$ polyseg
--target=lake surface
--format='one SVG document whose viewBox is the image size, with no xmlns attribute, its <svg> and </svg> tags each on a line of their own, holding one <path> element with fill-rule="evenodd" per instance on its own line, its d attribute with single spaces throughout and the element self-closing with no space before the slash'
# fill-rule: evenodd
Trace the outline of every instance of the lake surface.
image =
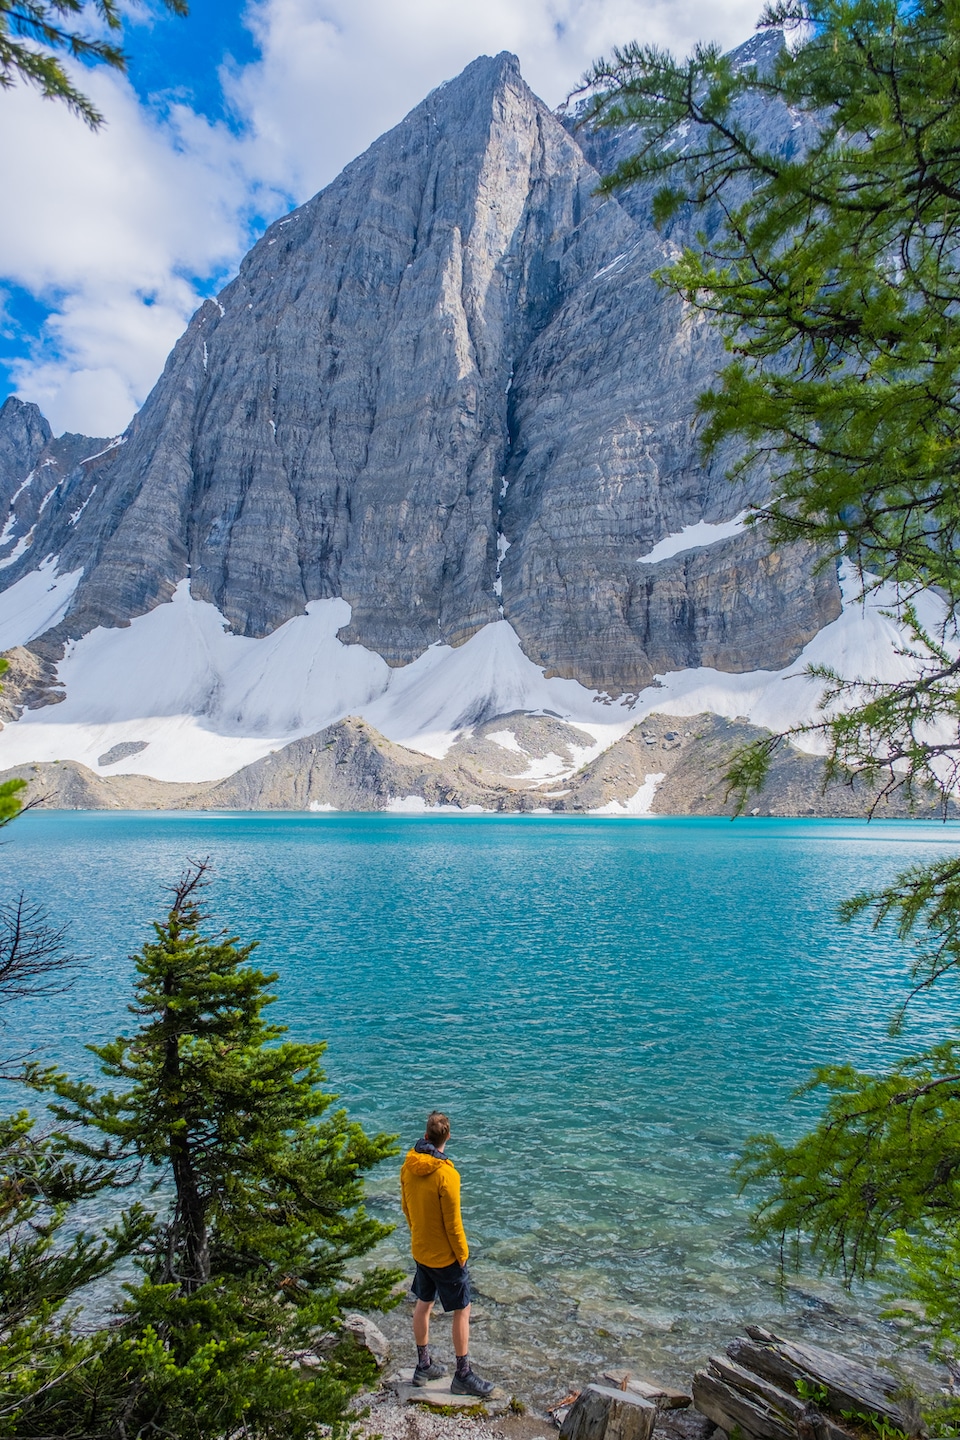
<svg viewBox="0 0 960 1440">
<path fill-rule="evenodd" d="M 889 1351 L 897 1333 L 877 1319 L 874 1295 L 848 1296 L 832 1281 L 792 1276 L 781 1294 L 774 1250 L 754 1247 L 730 1168 L 746 1135 L 761 1128 L 794 1135 L 815 1115 L 815 1105 L 790 1097 L 816 1061 L 847 1060 L 867 1069 L 928 1042 L 960 1018 L 955 990 L 918 1002 L 905 1036 L 891 1042 L 886 1023 L 906 988 L 907 956 L 892 937 L 836 923 L 841 898 L 960 844 L 960 830 L 936 825 L 822 821 L 269 815 L 213 815 L 38 812 L 6 829 L 0 852 L 0 896 L 22 888 L 70 926 L 71 945 L 86 961 L 72 992 L 9 1011 L 5 1040 L 37 1045 L 73 1073 L 95 1073 L 85 1045 L 127 1029 L 131 961 L 187 858 L 210 857 L 217 873 L 207 908 L 243 940 L 259 938 L 258 965 L 279 972 L 273 1014 L 299 1038 L 326 1039 L 329 1079 L 354 1117 L 414 1142 L 431 1107 L 451 1113 L 476 1290 L 474 1355 L 491 1376 L 541 1405 L 613 1363 L 678 1383 L 748 1320 L 864 1354 Z M 381 1250 L 386 1261 L 409 1264 L 397 1193 L 398 1158 L 370 1180 L 371 1209 L 401 1226 Z M 408 1314 L 403 1306 L 383 1323 L 407 1359 Z M 435 1321 L 440 1351 L 449 1352 L 449 1321 Z"/>
</svg>

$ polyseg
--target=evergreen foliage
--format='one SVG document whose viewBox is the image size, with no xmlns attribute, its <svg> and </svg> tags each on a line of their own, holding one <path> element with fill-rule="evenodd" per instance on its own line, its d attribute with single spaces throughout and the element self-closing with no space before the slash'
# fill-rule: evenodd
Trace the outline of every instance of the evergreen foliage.
<svg viewBox="0 0 960 1440">
<path fill-rule="evenodd" d="M 897 587 L 917 673 L 899 685 L 849 684 L 827 671 L 829 719 L 822 726 L 831 744 L 830 774 L 885 780 L 885 788 L 946 796 L 960 780 L 960 661 L 949 643 L 960 595 L 960 239 L 960 6 L 953 0 L 779 0 L 764 13 L 763 27 L 806 27 L 807 40 L 766 67 L 744 66 L 706 46 L 682 64 L 655 48 L 631 44 L 594 68 L 586 117 L 602 125 L 639 125 L 639 149 L 602 182 L 607 191 L 642 181 L 655 185 L 654 212 L 661 225 L 687 209 L 701 210 L 707 230 L 660 274 L 663 282 L 718 325 L 732 358 L 703 398 L 708 447 L 732 436 L 746 443 L 739 471 L 764 464 L 775 474 L 775 497 L 753 516 L 775 543 L 805 537 L 828 557 L 849 556 L 857 563 L 868 589 L 890 581 Z M 744 756 L 731 778 L 741 803 L 762 782 L 775 741 Z M 928 633 L 910 601 L 934 586 L 947 605 L 944 634 Z M 807 144 L 783 140 L 794 122 Z"/>
<path fill-rule="evenodd" d="M 90 64 L 102 63 L 121 72 L 126 69 L 126 58 L 120 45 L 73 27 L 85 19 L 116 34 L 123 29 L 122 7 L 117 0 L 0 0 L 0 88 L 11 88 L 19 79 L 35 85 L 45 97 L 62 100 L 94 130 L 103 123 L 103 116 L 86 96 L 73 84 L 59 57 L 64 56 Z M 168 10 L 182 16 L 188 13 L 187 0 L 162 0 Z"/>
<path fill-rule="evenodd" d="M 136 958 L 135 1032 L 93 1049 L 106 1076 L 123 1087 L 108 1092 L 34 1065 L 28 1068 L 28 1083 L 55 1096 L 50 1106 L 59 1128 L 39 1146 L 43 1175 L 60 1166 L 68 1183 L 63 1202 L 129 1187 L 152 1199 L 150 1211 L 137 1204 L 101 1237 L 78 1224 L 58 1287 L 51 1278 L 48 1300 L 0 1330 L 0 1435 L 130 1437 L 159 1431 L 192 1440 L 234 1435 L 305 1438 L 320 1424 L 342 1427 L 348 1401 L 369 1371 L 356 1348 L 338 1338 L 344 1310 L 389 1305 L 398 1274 L 379 1268 L 354 1273 L 357 1263 L 389 1230 L 364 1211 L 362 1173 L 396 1150 L 391 1136 L 365 1134 L 323 1089 L 322 1045 L 282 1040 L 286 1028 L 263 1020 L 273 978 L 247 964 L 253 948 L 224 933 L 206 934 L 199 902 L 207 866 L 192 866 L 176 888 L 172 909 Z M 141 1276 L 124 1284 L 124 1298 L 110 1325 L 86 1335 L 62 1308 L 86 1278 L 101 1277 L 131 1255 Z M 19 1197 L 10 1221 L 16 1232 L 12 1268 L 24 1281 L 37 1262 L 54 1263 L 47 1250 L 65 1216 L 55 1192 L 44 1192 L 45 1217 Z M 26 1117 L 17 1117 L 23 1146 L 31 1143 Z"/>
<path fill-rule="evenodd" d="M 846 557 L 868 592 L 884 584 L 906 632 L 904 678 L 894 685 L 814 671 L 827 687 L 818 728 L 829 742 L 827 777 L 870 781 L 882 797 L 900 789 L 911 803 L 935 795 L 946 813 L 960 781 L 960 664 L 957 641 L 960 570 L 960 9 L 958 0 L 774 0 L 760 27 L 793 31 L 798 42 L 755 66 L 702 46 L 683 64 L 656 48 L 628 44 L 585 77 L 584 121 L 606 126 L 636 125 L 636 151 L 603 180 L 603 190 L 644 182 L 651 187 L 657 224 L 670 227 L 682 213 L 698 213 L 703 229 L 658 278 L 719 327 L 731 358 L 702 402 L 707 448 L 735 438 L 744 453 L 737 475 L 759 464 L 774 474 L 773 498 L 752 516 L 775 543 L 806 538 L 828 563 Z M 960 1343 L 960 1045 L 949 1040 L 877 1077 L 834 1066 L 818 1069 L 807 1088 L 825 1096 L 826 1108 L 817 1128 L 790 1146 L 770 1135 L 755 1137 L 741 1162 L 741 1179 L 765 1187 L 755 1222 L 799 1263 L 807 1240 L 821 1263 L 851 1280 L 884 1269 L 900 1293 L 913 1294 L 941 1355 L 955 1354 Z M 960 864 L 948 857 L 904 872 L 890 887 L 847 902 L 845 917 L 867 913 L 914 945 L 913 994 L 953 972 L 960 958 Z M 779 736 L 743 752 L 727 778 L 740 808 L 765 779 Z M 943 602 L 943 621 L 934 628 L 919 622 L 917 596 L 932 589 Z"/>
<path fill-rule="evenodd" d="M 21 811 L 23 807 L 20 795 L 27 787 L 27 782 L 19 777 L 0 783 L 0 828 L 10 823 Z M 0 677 L 9 669 L 9 661 L 0 657 Z M 0 47 L 2 47 L 2 8 L 3 0 L 0 0 Z M 2 48 L 0 48 L 0 78 L 2 75 Z M 0 981 L 0 995 L 3 988 Z M 0 79 L 0 85 L 4 82 Z"/>
</svg>

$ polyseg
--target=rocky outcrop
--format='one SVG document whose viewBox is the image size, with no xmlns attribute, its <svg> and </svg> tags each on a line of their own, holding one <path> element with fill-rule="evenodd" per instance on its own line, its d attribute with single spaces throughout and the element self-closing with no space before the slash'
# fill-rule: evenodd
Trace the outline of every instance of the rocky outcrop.
<svg viewBox="0 0 960 1440">
<path fill-rule="evenodd" d="M 102 474 L 108 470 L 120 442 L 70 433 L 55 438 L 37 406 L 10 396 L 0 408 L 0 506 L 6 518 L 0 542 L 0 589 L 31 570 L 48 555 L 59 555 L 73 535 Z"/>
<path fill-rule="evenodd" d="M 758 1327 L 747 1326 L 747 1337 L 732 1341 L 725 1356 L 712 1356 L 704 1369 L 696 1373 L 693 1380 L 694 1407 L 728 1435 L 738 1432 L 748 1440 L 859 1440 L 864 1431 L 882 1433 L 882 1429 L 910 1438 L 925 1433 L 919 1402 L 904 1393 L 898 1378 L 814 1345 L 786 1340 Z"/>
<path fill-rule="evenodd" d="M 209 783 L 197 784 L 164 782 L 143 776 L 102 776 L 75 761 L 64 761 L 15 766 L 0 773 L 0 782 L 13 778 L 21 778 L 27 781 L 27 790 L 22 797 L 35 808 L 74 810 L 168 810 L 189 808 L 189 802 L 199 800 L 210 787 Z"/>
<path fill-rule="evenodd" d="M 96 625 L 118 625 L 162 602 L 188 573 L 193 596 L 215 602 L 237 633 L 263 637 L 317 598 L 342 595 L 353 608 L 343 639 L 362 643 L 395 665 L 409 662 L 439 639 L 456 644 L 503 615 L 535 663 L 613 694 L 639 690 L 659 671 L 704 664 L 737 671 L 784 666 L 840 608 L 836 577 L 800 545 L 771 551 L 756 531 L 645 563 L 654 545 L 693 523 L 727 521 L 767 492 L 763 474 L 737 487 L 725 480 L 725 456 L 705 464 L 699 450 L 696 402 L 722 358 L 719 339 L 651 279 L 674 242 L 654 232 L 643 195 L 608 201 L 595 194 L 607 140 L 566 128 L 527 88 L 513 56 L 476 60 L 374 145 L 318 196 L 269 228 L 220 297 L 199 309 L 122 444 L 50 438 L 39 416 L 15 402 L 7 419 L 9 475 L 37 464 L 50 475 L 22 491 L 10 540 L 30 539 L 2 575 L 15 582 L 43 556 L 57 555 L 61 572 L 84 571 L 64 621 L 31 647 L 48 657 Z M 795 144 L 790 118 L 773 108 L 759 117 L 772 143 Z"/>
<path fill-rule="evenodd" d="M 25 708 L 56 703 L 64 698 L 65 692 L 58 678 L 55 664 L 49 659 L 35 653 L 26 647 L 18 646 L 6 652 L 3 657 L 9 666 L 0 677 L 0 722 L 17 721 Z"/>
<path fill-rule="evenodd" d="M 6 512 L 17 489 L 35 467 L 45 447 L 53 437 L 48 423 L 35 404 L 21 402 L 17 397 L 9 396 L 0 407 L 0 504 Z"/>
<path fill-rule="evenodd" d="M 322 808 L 358 811 L 385 809 L 392 801 L 416 798 L 429 805 L 493 807 L 495 788 L 486 786 L 454 762 L 438 761 L 391 743 L 361 719 L 349 718 L 314 735 L 287 746 L 206 790 L 201 807 L 192 801 L 189 808 L 306 810 Z"/>
<path fill-rule="evenodd" d="M 592 739 L 576 727 L 547 717 L 512 714 L 488 722 L 470 737 L 457 741 L 444 760 L 433 759 L 392 743 L 363 721 L 352 717 L 284 747 L 219 782 L 170 783 L 135 774 L 104 775 L 71 761 L 20 766 L 0 772 L 0 781 L 16 776 L 28 779 L 27 799 L 49 808 L 337 811 L 369 812 L 393 808 L 506 813 L 585 815 L 589 813 L 716 816 L 733 813 L 724 778 L 736 750 L 765 734 L 748 724 L 702 715 L 680 720 L 653 714 L 591 763 L 578 764 Z M 875 791 L 835 783 L 823 789 L 823 761 L 784 745 L 774 754 L 769 781 L 749 812 L 756 817 L 864 818 L 875 798 Z M 910 813 L 898 795 L 879 809 L 886 818 L 904 818 Z M 638 792 L 646 796 L 644 806 L 636 806 Z"/>
</svg>

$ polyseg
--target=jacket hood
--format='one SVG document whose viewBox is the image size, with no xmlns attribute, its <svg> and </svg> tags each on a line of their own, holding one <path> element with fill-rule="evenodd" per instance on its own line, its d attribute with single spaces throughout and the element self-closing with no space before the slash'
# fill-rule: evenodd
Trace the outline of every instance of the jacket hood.
<svg viewBox="0 0 960 1440">
<path fill-rule="evenodd" d="M 407 1154 L 405 1161 L 405 1166 L 413 1174 L 419 1176 L 426 1176 L 433 1173 L 444 1165 L 453 1163 L 446 1156 L 437 1156 L 421 1153 L 412 1148 Z"/>
</svg>

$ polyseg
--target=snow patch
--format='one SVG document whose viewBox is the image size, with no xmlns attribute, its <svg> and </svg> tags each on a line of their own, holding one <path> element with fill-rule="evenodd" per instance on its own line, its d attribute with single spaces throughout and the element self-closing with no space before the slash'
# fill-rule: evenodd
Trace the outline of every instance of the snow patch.
<svg viewBox="0 0 960 1440">
<path fill-rule="evenodd" d="M 336 636 L 350 618 L 350 606 L 340 598 L 315 601 L 267 638 L 255 639 L 229 634 L 224 618 L 212 604 L 192 599 L 186 579 L 179 584 L 173 598 L 122 628 L 98 628 L 71 645 L 57 670 L 67 698 L 56 706 L 30 710 L 0 733 L 0 766 L 69 758 L 96 769 L 98 756 L 127 741 L 146 741 L 150 748 L 111 767 L 111 773 L 141 773 L 165 780 L 192 781 L 223 778 L 297 738 L 316 732 L 348 715 L 360 716 L 391 740 L 440 759 L 460 735 L 489 719 L 516 711 L 545 713 L 574 722 L 595 739 L 596 754 L 621 737 L 635 722 L 628 704 L 612 705 L 603 724 L 596 723 L 593 693 L 571 680 L 550 679 L 522 653 L 518 637 L 506 621 L 489 624 L 458 648 L 436 643 L 409 665 L 392 669 L 380 656 L 359 645 L 344 645 Z M 50 590 L 50 561 L 0 595 L 0 637 L 4 648 L 37 635 L 61 619 L 79 576 L 61 577 Z"/>
<path fill-rule="evenodd" d="M 597 270 L 592 278 L 596 280 L 611 272 L 629 258 L 639 249 L 642 242 L 638 241 L 626 250 L 617 255 L 609 262 Z"/>
<path fill-rule="evenodd" d="M 573 767 L 559 755 L 552 751 L 541 757 L 531 757 L 526 770 L 519 775 L 514 775 L 509 778 L 520 780 L 551 781 L 561 778 L 567 778 L 577 767 Z"/>
<path fill-rule="evenodd" d="M 9 516 L 0 535 L 0 546 L 9 539 L 17 519 L 14 509 L 17 498 L 31 485 L 36 473 L 35 469 L 31 471 L 12 496 L 9 505 Z"/>
<path fill-rule="evenodd" d="M 655 564 L 689 550 L 713 544 L 736 535 L 744 530 L 749 511 L 745 510 L 731 520 L 717 523 L 702 521 L 686 526 L 680 531 L 664 537 L 648 552 L 638 558 L 637 563 L 646 564 Z"/>
<path fill-rule="evenodd" d="M 449 804 L 442 804 L 430 805 L 420 796 L 407 796 L 400 798 L 396 798 L 390 801 L 385 808 L 387 812 L 395 814 L 474 814 L 493 813 L 484 810 L 483 806 L 475 805 L 469 805 L 463 808 Z"/>
<path fill-rule="evenodd" d="M 192 598 L 184 580 L 172 599 L 120 629 L 96 629 L 70 646 L 58 669 L 67 694 L 63 703 L 27 712 L 0 732 L 0 766 L 69 758 L 95 768 L 98 757 L 117 745 L 140 740 L 150 747 L 113 765 L 110 773 L 138 773 L 179 781 L 220 779 L 288 744 L 350 715 L 361 717 L 390 740 L 427 755 L 442 759 L 456 739 L 490 720 L 517 712 L 551 716 L 579 728 L 592 743 L 571 747 L 569 763 L 556 756 L 528 757 L 508 727 L 486 737 L 530 761 L 524 779 L 555 785 L 589 763 L 652 712 L 680 717 L 708 711 L 778 731 L 821 718 L 816 710 L 823 686 L 803 676 L 808 664 L 826 664 L 846 675 L 892 680 L 911 674 L 915 663 L 902 654 L 903 632 L 884 612 L 897 602 L 891 590 L 861 598 L 851 572 L 842 572 L 843 614 L 814 638 L 794 663 L 782 670 L 735 674 L 704 668 L 665 674 L 641 694 L 614 701 L 571 680 L 550 678 L 523 653 L 517 634 L 504 619 L 485 626 L 457 648 L 437 642 L 407 666 L 393 668 L 364 646 L 342 644 L 337 633 L 349 622 L 350 606 L 340 598 L 312 601 L 305 611 L 262 640 L 233 635 L 215 606 Z M 0 594 L 0 650 L 24 643 L 60 622 L 82 572 L 57 577 L 55 557 Z M 933 595 L 916 601 L 922 625 L 937 634 L 945 611 Z M 647 789 L 642 790 L 613 813 L 641 814 Z M 812 735 L 799 742 L 814 753 L 824 745 Z"/>
<path fill-rule="evenodd" d="M 47 556 L 38 568 L 24 576 L 0 594 L 0 652 L 24 644 L 58 624 L 63 617 L 83 573 L 82 568 L 61 576 L 56 575 L 58 556 Z"/>
<path fill-rule="evenodd" d="M 659 688 L 647 690 L 638 697 L 635 714 L 638 721 L 652 712 L 681 717 L 707 712 L 729 719 L 744 718 L 753 724 L 776 732 L 823 720 L 818 704 L 824 692 L 824 684 L 804 674 L 809 666 L 825 665 L 849 679 L 861 677 L 889 683 L 916 675 L 916 663 L 902 653 L 906 638 L 902 627 L 887 612 L 895 611 L 898 597 L 893 586 L 885 585 L 865 597 L 854 569 L 844 563 L 839 572 L 844 607 L 840 616 L 816 634 L 793 663 L 779 672 L 759 670 L 736 675 L 704 667 L 657 676 Z M 945 621 L 945 607 L 933 594 L 921 594 L 914 601 L 921 626 L 938 637 Z M 809 753 L 827 753 L 827 740 L 813 734 L 796 738 L 793 743 Z"/>
<path fill-rule="evenodd" d="M 506 620 L 489 623 L 457 649 L 437 643 L 410 664 L 392 671 L 385 694 L 365 708 L 362 716 L 389 739 L 435 758 L 443 758 L 458 736 L 491 719 L 518 711 L 551 715 L 578 725 L 606 748 L 627 732 L 635 721 L 625 700 L 611 706 L 609 720 L 597 724 L 593 693 L 575 681 L 556 678 L 546 680 L 543 671 L 524 655 L 517 634 Z"/>
<path fill-rule="evenodd" d="M 595 816 L 633 816 L 649 814 L 658 787 L 665 777 L 665 773 L 655 773 L 646 776 L 643 782 L 636 792 L 624 802 L 613 800 L 602 806 L 587 812 Z"/>
<path fill-rule="evenodd" d="M 526 755 L 527 753 L 519 744 L 514 733 L 508 730 L 489 732 L 485 738 L 504 749 L 517 754 Z"/>
<path fill-rule="evenodd" d="M 35 531 L 35 525 L 23 536 L 19 539 L 10 554 L 0 561 L 0 569 L 6 568 L 13 564 L 26 550 L 32 543 Z"/>
</svg>

